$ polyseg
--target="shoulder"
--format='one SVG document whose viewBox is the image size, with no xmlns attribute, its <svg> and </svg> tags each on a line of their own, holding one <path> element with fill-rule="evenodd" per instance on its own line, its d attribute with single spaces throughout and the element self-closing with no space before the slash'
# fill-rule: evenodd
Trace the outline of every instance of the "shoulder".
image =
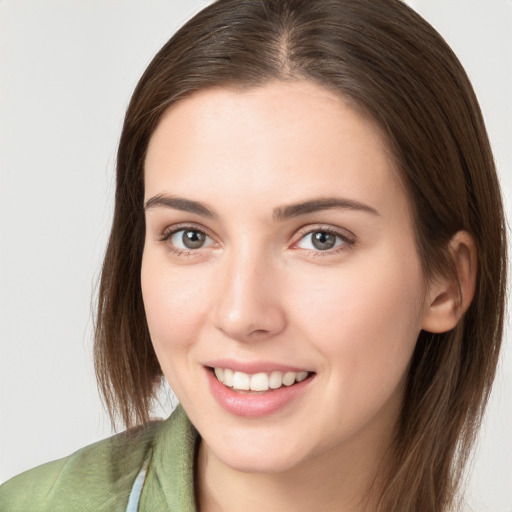
<svg viewBox="0 0 512 512">
<path fill-rule="evenodd" d="M 88 446 L 65 458 L 45 464 L 21 474 L 8 481 L 0 487 L 0 512 L 49 511 L 53 512 L 88 511 L 101 512 L 122 510 L 126 506 L 133 481 L 150 452 L 153 439 L 161 423 L 153 423 L 143 428 L 133 429 Z"/>
</svg>

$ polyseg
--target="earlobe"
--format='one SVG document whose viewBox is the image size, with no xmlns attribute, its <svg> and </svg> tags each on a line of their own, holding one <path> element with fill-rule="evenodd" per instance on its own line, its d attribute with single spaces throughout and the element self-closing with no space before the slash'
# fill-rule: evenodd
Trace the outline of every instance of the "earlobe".
<svg viewBox="0 0 512 512">
<path fill-rule="evenodd" d="M 477 253 L 475 241 L 467 231 L 459 231 L 451 239 L 448 249 L 452 258 L 456 275 L 441 276 L 433 280 L 427 292 L 422 329 L 434 333 L 447 332 L 455 327 L 469 307 L 475 293 L 477 272 Z"/>
</svg>

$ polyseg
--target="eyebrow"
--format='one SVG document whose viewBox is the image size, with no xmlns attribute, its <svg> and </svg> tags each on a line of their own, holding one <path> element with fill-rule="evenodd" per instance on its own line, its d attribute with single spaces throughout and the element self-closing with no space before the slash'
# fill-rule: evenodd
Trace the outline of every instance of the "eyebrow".
<svg viewBox="0 0 512 512">
<path fill-rule="evenodd" d="M 157 207 L 166 207 L 186 212 L 197 214 L 197 215 L 209 218 L 217 218 L 217 215 L 209 208 L 200 202 L 178 197 L 161 194 L 154 196 L 147 200 L 144 206 L 145 210 Z"/>
<path fill-rule="evenodd" d="M 303 202 L 275 208 L 273 214 L 273 219 L 277 221 L 283 221 L 298 216 L 325 210 L 334 209 L 338 208 L 339 209 L 360 211 L 374 215 L 380 216 L 379 212 L 374 208 L 364 203 L 358 201 L 342 198 L 333 197 L 331 198 L 323 198 L 315 199 Z"/>
<path fill-rule="evenodd" d="M 364 203 L 358 201 L 342 198 L 330 197 L 328 198 L 319 198 L 275 208 L 272 217 L 274 221 L 283 221 L 303 215 L 331 209 L 339 209 L 360 211 L 374 215 L 380 216 L 379 212 L 374 208 Z M 157 207 L 166 207 L 182 211 L 196 214 L 203 217 L 217 219 L 218 215 L 211 208 L 200 202 L 179 197 L 160 194 L 150 198 L 146 201 L 144 206 L 145 210 Z"/>
</svg>

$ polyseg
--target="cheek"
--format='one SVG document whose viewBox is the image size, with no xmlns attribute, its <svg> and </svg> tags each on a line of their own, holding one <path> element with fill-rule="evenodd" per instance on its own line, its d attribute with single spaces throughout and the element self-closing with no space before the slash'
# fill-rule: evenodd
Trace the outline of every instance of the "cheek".
<svg viewBox="0 0 512 512">
<path fill-rule="evenodd" d="M 208 295 L 206 288 L 208 281 L 191 267 L 172 267 L 165 256 L 148 251 L 144 254 L 141 271 L 141 285 L 147 321 L 152 343 L 163 373 L 168 383 L 180 400 L 189 403 L 198 400 L 195 386 L 186 385 L 194 373 L 193 351 L 204 321 L 204 311 L 209 311 L 206 302 Z"/>
<path fill-rule="evenodd" d="M 358 260 L 356 265 L 349 265 L 308 287 L 308 293 L 302 295 L 294 303 L 295 317 L 324 357 L 325 363 L 342 390 L 358 385 L 364 387 L 373 387 L 388 381 L 390 386 L 401 380 L 410 360 L 421 326 L 423 283 L 421 271 L 416 260 L 384 255 L 366 260 Z"/>
<path fill-rule="evenodd" d="M 161 364 L 167 353 L 180 351 L 193 343 L 194 335 L 200 324 L 199 318 L 206 307 L 203 303 L 207 295 L 205 288 L 205 281 L 198 278 L 192 267 L 186 268 L 172 268 L 161 255 L 145 252 L 143 259 L 141 273 L 141 284 L 145 310 L 151 338 Z"/>
<path fill-rule="evenodd" d="M 405 378 L 420 329 L 422 281 L 420 269 L 413 264 L 409 266 L 383 258 L 378 268 L 366 265 L 356 268 L 345 268 L 325 282 L 318 281 L 296 303 L 296 319 L 301 322 L 301 330 L 322 356 L 319 374 L 325 384 L 325 394 L 330 405 L 322 414 L 326 438 L 339 436 L 340 424 L 344 425 L 344 435 L 349 436 L 365 425 L 378 424 L 378 429 L 387 429 L 394 424 L 402 403 Z"/>
</svg>

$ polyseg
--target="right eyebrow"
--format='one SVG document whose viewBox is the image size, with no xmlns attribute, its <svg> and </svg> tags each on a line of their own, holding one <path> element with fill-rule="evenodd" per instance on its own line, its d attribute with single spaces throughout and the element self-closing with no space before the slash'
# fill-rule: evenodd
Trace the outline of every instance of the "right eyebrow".
<svg viewBox="0 0 512 512">
<path fill-rule="evenodd" d="M 170 196 L 162 194 L 159 194 L 152 197 L 145 202 L 144 207 L 145 210 L 157 207 L 165 207 L 196 214 L 208 218 L 217 218 L 218 216 L 212 210 L 202 203 L 195 201 L 178 197 Z"/>
</svg>

